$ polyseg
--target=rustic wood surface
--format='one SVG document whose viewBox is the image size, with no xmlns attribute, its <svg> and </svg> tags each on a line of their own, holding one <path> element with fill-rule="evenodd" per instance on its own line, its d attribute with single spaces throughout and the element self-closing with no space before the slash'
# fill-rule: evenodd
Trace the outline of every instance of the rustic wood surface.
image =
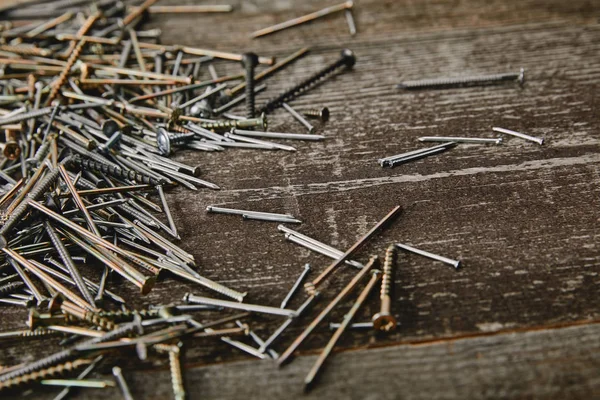
<svg viewBox="0 0 600 400">
<path fill-rule="evenodd" d="M 344 250 L 398 203 L 404 211 L 392 226 L 379 235 L 355 258 L 365 262 L 370 254 L 382 255 L 388 244 L 399 241 L 463 261 L 461 270 L 412 255 L 399 255 L 393 308 L 403 326 L 387 337 L 359 331 L 348 332 L 335 350 L 353 350 L 333 355 L 319 384 L 311 394 L 303 396 L 301 384 L 315 356 L 301 356 L 279 372 L 272 362 L 249 360 L 248 356 L 213 340 L 190 341 L 185 353 L 187 387 L 191 398 L 577 398 L 588 399 L 600 396 L 600 336 L 598 300 L 600 292 L 600 100 L 600 9 L 590 1 L 381 1 L 367 0 L 356 2 L 354 13 L 359 33 L 351 39 L 342 14 L 254 41 L 247 37 L 253 31 L 323 7 L 323 2 L 262 1 L 236 2 L 233 14 L 206 16 L 154 16 L 149 26 L 162 28 L 164 42 L 282 57 L 308 45 L 312 53 L 267 81 L 269 91 L 259 96 L 258 104 L 337 58 L 344 46 L 355 51 L 358 61 L 353 71 L 338 75 L 291 104 L 300 111 L 327 105 L 332 118 L 316 130 L 329 138 L 322 143 L 296 143 L 296 153 L 231 150 L 220 153 L 181 152 L 177 159 L 202 167 L 202 178 L 221 185 L 221 191 L 176 191 L 168 197 L 182 238 L 181 246 L 196 256 L 202 274 L 248 294 L 246 302 L 277 306 L 307 262 L 312 263 L 314 274 L 326 268 L 330 260 L 287 242 L 273 223 L 244 221 L 234 216 L 205 214 L 204 208 L 211 204 L 294 214 L 304 222 L 297 230 Z M 545 137 L 545 146 L 507 137 L 501 146 L 462 145 L 446 153 L 392 169 L 381 169 L 376 159 L 421 147 L 416 138 L 426 135 L 493 136 L 492 125 Z M 393 86 L 402 80 L 514 71 L 525 67 L 527 84 L 412 92 L 399 91 Z M 167 360 L 159 356 L 144 364 L 126 352 L 119 361 L 137 398 L 167 398 L 171 396 Z M 111 281 L 111 289 L 124 295 L 132 307 L 179 302 L 186 292 L 213 296 L 202 288 L 167 277 L 142 299 L 127 282 Z M 49 339 L 7 343 L 0 351 L 0 362 L 5 365 L 29 361 L 58 348 Z M 317 308 L 323 307 L 355 273 L 343 267 L 331 279 Z M 278 110 L 269 119 L 271 131 L 304 132 L 284 111 Z M 300 354 L 317 354 L 332 333 L 324 325 L 302 346 Z M 2 307 L 3 330 L 22 327 L 26 312 Z M 251 327 L 264 339 L 279 325 L 280 318 L 260 318 Z M 301 331 L 314 313 L 287 330 L 276 348 L 281 352 Z M 218 74 L 240 73 L 240 65 L 230 62 L 215 62 Z M 374 295 L 357 317 L 366 321 L 379 307 Z M 330 321 L 339 321 L 353 301 L 352 297 L 332 314 Z M 110 397 L 118 392 L 88 390 L 80 397 Z M 197 316 L 205 322 L 226 314 L 206 313 Z M 304 299 L 298 295 L 289 306 L 296 308 Z M 88 271 L 96 280 L 99 271 Z"/>
</svg>

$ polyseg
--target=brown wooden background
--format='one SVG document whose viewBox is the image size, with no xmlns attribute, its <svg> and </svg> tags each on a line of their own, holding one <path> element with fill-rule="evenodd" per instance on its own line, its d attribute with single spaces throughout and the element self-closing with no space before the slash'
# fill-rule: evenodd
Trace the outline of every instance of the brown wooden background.
<svg viewBox="0 0 600 400">
<path fill-rule="evenodd" d="M 181 152 L 176 158 L 202 167 L 202 177 L 223 187 L 221 191 L 176 191 L 168 197 L 183 239 L 180 245 L 196 256 L 202 274 L 248 293 L 247 302 L 278 306 L 307 261 L 320 272 L 330 261 L 286 241 L 273 223 L 245 222 L 235 216 L 207 215 L 203 209 L 210 204 L 294 214 L 304 222 L 297 230 L 344 250 L 398 203 L 406 207 L 399 219 L 355 258 L 365 262 L 370 254 L 382 255 L 389 242 L 399 241 L 464 261 L 461 271 L 416 256 L 401 255 L 397 266 L 394 308 L 403 326 L 391 336 L 355 331 L 347 333 L 330 359 L 318 386 L 308 395 L 302 393 L 302 380 L 331 333 L 323 326 L 302 347 L 301 357 L 279 371 L 272 361 L 257 361 L 217 341 L 188 340 L 184 357 L 187 388 L 192 399 L 266 398 L 439 399 L 478 398 L 600 398 L 600 309 L 600 145 L 600 9 L 596 1 L 528 0 L 518 1 L 364 0 L 354 2 L 359 35 L 350 38 L 343 14 L 257 40 L 247 38 L 252 31 L 322 8 L 331 1 L 232 1 L 236 8 L 232 14 L 205 16 L 154 16 L 149 26 L 163 29 L 163 42 L 284 57 L 303 46 L 311 46 L 311 54 L 268 81 L 268 89 L 258 103 L 337 58 L 341 48 L 351 47 L 358 59 L 354 71 L 340 75 L 291 103 L 299 111 L 328 105 L 332 119 L 317 129 L 329 139 L 320 143 L 298 143 L 296 153 L 231 150 L 220 153 Z M 462 145 L 445 154 L 392 169 L 381 169 L 376 159 L 421 147 L 415 138 L 425 135 L 458 135 L 492 137 L 491 126 L 510 128 L 546 138 L 545 146 L 507 137 L 502 146 Z M 526 67 L 526 85 L 405 92 L 393 88 L 401 80 L 513 71 Z M 172 397 L 167 359 L 161 355 L 144 364 L 126 352 L 119 362 L 136 398 L 160 399 Z M 168 277 L 143 299 L 127 283 L 113 282 L 110 287 L 125 295 L 132 307 L 179 301 L 185 293 L 210 294 L 201 288 Z M 5 365 L 31 360 L 56 349 L 46 340 L 8 343 L 0 351 Z M 303 128 L 281 109 L 268 120 L 272 131 L 303 132 Z M 355 271 L 344 269 L 335 274 L 318 309 L 348 281 Z M 25 312 L 2 308 L 3 329 L 22 327 Z M 259 318 L 251 326 L 265 339 L 282 319 Z M 276 348 L 282 352 L 315 313 L 286 331 Z M 82 399 L 119 396 L 115 390 L 90 390 L 78 393 Z M 357 319 L 366 321 L 379 307 L 374 295 Z M 215 63 L 220 75 L 241 71 L 236 63 Z M 331 321 L 340 321 L 352 298 L 332 314 Z M 203 313 L 197 319 L 210 320 L 225 314 Z M 185 0 L 164 0 L 163 4 L 185 4 Z M 290 306 L 296 308 L 304 299 L 298 295 Z M 32 396 L 46 398 L 51 394 L 36 391 Z"/>
</svg>

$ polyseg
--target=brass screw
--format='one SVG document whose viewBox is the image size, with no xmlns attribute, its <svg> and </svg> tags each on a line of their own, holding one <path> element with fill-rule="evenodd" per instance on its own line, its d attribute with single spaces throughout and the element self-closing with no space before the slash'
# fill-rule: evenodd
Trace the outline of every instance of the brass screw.
<svg viewBox="0 0 600 400">
<path fill-rule="evenodd" d="M 392 272 L 395 261 L 396 251 L 396 247 L 392 244 L 386 249 L 385 259 L 383 269 L 383 275 L 380 294 L 381 305 L 379 313 L 375 314 L 372 319 L 374 329 L 379 331 L 390 332 L 395 330 L 397 323 L 396 318 L 390 313 L 391 305 L 390 291 L 392 282 Z"/>
<path fill-rule="evenodd" d="M 328 107 L 324 107 L 320 109 L 313 109 L 303 112 L 303 113 L 307 118 L 316 119 L 321 120 L 319 121 L 324 122 L 328 121 L 330 115 Z"/>
</svg>

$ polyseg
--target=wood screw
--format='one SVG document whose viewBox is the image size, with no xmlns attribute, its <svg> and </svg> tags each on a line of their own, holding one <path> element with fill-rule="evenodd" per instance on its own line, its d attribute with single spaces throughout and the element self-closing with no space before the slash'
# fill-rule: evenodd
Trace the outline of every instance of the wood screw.
<svg viewBox="0 0 600 400">
<path fill-rule="evenodd" d="M 373 328 L 380 331 L 389 332 L 395 330 L 397 323 L 396 319 L 391 313 L 391 299 L 390 294 L 392 282 L 392 275 L 396 254 L 396 248 L 394 243 L 387 248 L 384 261 L 383 272 L 380 295 L 381 304 L 380 311 L 372 317 L 373 324 Z"/>
</svg>

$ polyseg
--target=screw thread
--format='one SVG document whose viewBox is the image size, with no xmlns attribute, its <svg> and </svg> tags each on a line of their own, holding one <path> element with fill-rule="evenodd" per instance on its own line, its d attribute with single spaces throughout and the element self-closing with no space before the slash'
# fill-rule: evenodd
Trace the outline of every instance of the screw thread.
<svg viewBox="0 0 600 400">
<path fill-rule="evenodd" d="M 43 179 L 31 190 L 27 196 L 30 199 L 36 200 L 49 189 L 52 184 L 56 181 L 59 175 L 59 168 L 50 168 L 49 171 Z M 12 229 L 17 223 L 21 222 L 24 215 L 28 209 L 28 201 L 24 200 L 11 212 L 10 216 L 4 225 L 0 229 L 0 235 L 3 235 Z"/>
<path fill-rule="evenodd" d="M 522 84 L 524 71 L 522 69 L 520 73 L 510 73 L 496 74 L 477 76 L 471 76 L 451 78 L 429 79 L 410 81 L 405 81 L 398 85 L 399 88 L 410 89 L 420 89 L 440 87 L 445 87 L 469 85 L 483 84 L 487 83 L 507 81 L 513 81 L 517 80 Z"/>
<path fill-rule="evenodd" d="M 388 297 L 390 295 L 392 280 L 392 271 L 395 260 L 396 254 L 396 249 L 395 245 L 390 245 L 386 250 L 384 263 L 383 268 L 382 284 L 381 285 L 380 298 Z"/>
<path fill-rule="evenodd" d="M 277 96 L 271 99 L 262 107 L 260 111 L 266 113 L 270 112 L 279 107 L 285 102 L 288 102 L 301 95 L 332 74 L 341 67 L 345 66 L 349 68 L 353 66 L 355 62 L 355 58 L 352 52 L 346 49 L 342 51 L 342 57 L 333 63 L 319 71 L 292 87 L 284 91 Z"/>
<path fill-rule="evenodd" d="M 60 332 L 50 330 L 42 329 L 36 329 L 32 331 L 26 331 L 22 332 L 20 336 L 23 337 L 35 337 L 53 335 L 57 334 Z"/>
<path fill-rule="evenodd" d="M 5 45 L 0 46 L 0 50 L 29 56 L 40 56 L 45 57 L 50 55 L 53 53 L 48 49 L 42 49 L 37 47 L 21 46 Z"/>
<path fill-rule="evenodd" d="M 88 169 L 94 171 L 101 172 L 120 179 L 129 179 L 141 184 L 145 184 L 158 185 L 164 183 L 154 178 L 132 170 L 128 170 L 115 166 L 110 165 L 90 159 L 85 159 L 77 156 L 74 161 L 83 169 Z"/>
<path fill-rule="evenodd" d="M 72 67 L 75 63 L 79 56 L 86 42 L 84 38 L 78 44 L 73 51 L 69 57 L 65 66 L 58 78 L 53 85 L 50 92 L 49 96 L 46 101 L 47 106 L 55 98 L 58 92 L 65 82 Z"/>
<path fill-rule="evenodd" d="M 11 282 L 7 284 L 0 286 L 0 295 L 2 296 L 7 295 L 13 293 L 22 287 L 25 283 L 18 281 L 16 282 Z"/>
<path fill-rule="evenodd" d="M 247 118 L 254 118 L 256 110 L 255 109 L 255 91 L 254 93 L 255 84 L 254 73 L 255 67 L 258 61 L 258 57 L 253 53 L 248 53 L 244 55 L 243 61 L 245 68 L 245 90 L 246 98 Z"/>
<path fill-rule="evenodd" d="M 175 134 L 170 135 L 170 139 L 173 145 L 178 145 L 183 144 L 193 139 L 195 135 L 192 131 L 192 133 L 186 132 L 178 132 Z"/>
<path fill-rule="evenodd" d="M 106 312 L 102 311 L 96 314 L 99 316 L 105 318 L 111 319 L 116 322 L 120 322 L 129 320 L 133 319 L 137 315 L 143 318 L 154 317 L 158 316 L 158 310 L 128 310 L 124 311 L 118 310 L 120 311 L 110 311 Z"/>
<path fill-rule="evenodd" d="M 213 122 L 205 122 L 200 124 L 199 126 L 205 129 L 222 132 L 224 131 L 228 131 L 232 128 L 236 128 L 240 129 L 257 127 L 261 129 L 266 130 L 267 124 L 263 114 L 261 117 L 257 118 L 242 120 L 221 120 Z"/>
<path fill-rule="evenodd" d="M 15 378 L 26 376 L 40 370 L 48 369 L 49 367 L 60 363 L 74 356 L 78 352 L 73 348 L 69 348 L 35 361 L 18 369 L 2 375 L 0 375 L 0 389 L 3 387 L 4 383 Z M 140 329 L 139 321 L 135 321 L 126 325 L 122 325 L 98 338 L 93 338 L 79 344 L 83 345 L 90 345 L 109 341 L 123 337 L 135 329 Z"/>
<path fill-rule="evenodd" d="M 184 399 L 185 395 L 185 392 L 183 384 L 183 376 L 179 357 L 180 353 L 179 347 L 175 346 L 171 346 L 171 349 L 168 351 L 169 355 L 169 361 L 172 384 L 173 391 L 174 395 L 177 400 Z"/>
<path fill-rule="evenodd" d="M 15 115 L 15 116 L 6 119 L 2 119 L 2 124 L 5 125 L 21 122 L 33 118 L 35 118 L 46 115 L 52 112 L 53 107 L 47 107 L 43 108 Z"/>
<path fill-rule="evenodd" d="M 61 364 L 29 373 L 9 379 L 0 383 L 0 390 L 9 388 L 48 377 L 57 375 L 74 370 L 84 365 L 90 364 L 91 360 L 79 359 L 74 361 Z"/>
</svg>

